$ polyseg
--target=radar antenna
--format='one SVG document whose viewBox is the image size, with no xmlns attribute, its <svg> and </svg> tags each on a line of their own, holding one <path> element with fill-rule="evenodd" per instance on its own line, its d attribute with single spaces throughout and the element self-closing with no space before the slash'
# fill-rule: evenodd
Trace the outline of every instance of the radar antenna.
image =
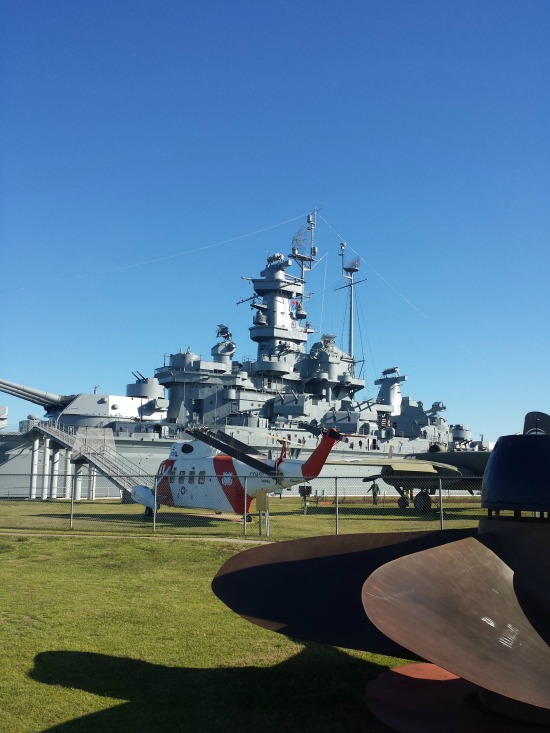
<svg viewBox="0 0 550 733">
<path fill-rule="evenodd" d="M 303 225 L 294 235 L 292 239 L 292 244 L 293 254 L 296 249 L 296 253 L 304 253 L 307 237 L 308 225 Z"/>
<path fill-rule="evenodd" d="M 217 328 L 216 337 L 218 337 L 222 338 L 226 341 L 230 341 L 232 337 L 232 333 L 230 332 L 228 327 L 224 324 L 218 324 Z"/>
<path fill-rule="evenodd" d="M 308 215 L 306 224 L 299 229 L 292 238 L 292 251 L 289 257 L 296 261 L 300 268 L 300 282 L 305 286 L 305 273 L 311 271 L 317 254 L 317 248 L 314 243 L 317 209 Z M 299 319 L 305 319 L 307 315 L 304 306 L 304 294 L 302 294 L 296 304 L 295 318 Z M 308 231 L 309 233 L 309 251 L 308 253 L 306 245 L 308 238 Z"/>
</svg>

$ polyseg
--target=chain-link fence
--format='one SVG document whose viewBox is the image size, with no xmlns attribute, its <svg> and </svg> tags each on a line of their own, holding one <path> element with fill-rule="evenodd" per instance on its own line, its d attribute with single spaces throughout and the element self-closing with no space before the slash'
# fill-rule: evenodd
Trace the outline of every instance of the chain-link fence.
<svg viewBox="0 0 550 733">
<path fill-rule="evenodd" d="M 393 486 L 380 479 L 369 479 L 361 477 L 321 477 L 306 483 L 302 482 L 277 494 L 258 491 L 249 478 L 232 477 L 235 484 L 241 487 L 241 500 L 235 492 L 232 497 L 236 510 L 226 500 L 227 488 L 218 477 L 196 476 L 194 485 L 178 483 L 178 478 L 156 497 L 150 492 L 150 509 L 134 502 L 127 491 L 120 491 L 110 480 L 98 473 L 83 475 L 59 475 L 55 484 L 33 485 L 29 474 L 0 475 L 0 531 L 63 532 L 69 530 L 81 532 L 178 535 L 281 540 L 312 536 L 364 532 L 421 531 L 476 526 L 483 513 L 480 500 L 481 477 L 431 479 L 425 488 L 402 488 L 418 482 L 418 477 L 400 477 L 398 485 Z M 201 504 L 201 490 L 210 488 L 212 501 Z"/>
</svg>

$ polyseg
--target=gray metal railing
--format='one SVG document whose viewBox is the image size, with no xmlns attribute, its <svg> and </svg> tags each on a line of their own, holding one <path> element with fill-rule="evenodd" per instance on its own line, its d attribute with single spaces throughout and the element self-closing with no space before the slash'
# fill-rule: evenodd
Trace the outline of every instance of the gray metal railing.
<svg viewBox="0 0 550 733">
<path fill-rule="evenodd" d="M 123 490 L 130 490 L 133 485 L 140 483 L 151 488 L 154 486 L 154 477 L 111 448 L 105 443 L 97 447 L 87 443 L 85 434 L 57 425 L 50 421 L 37 424 L 34 429 L 49 437 L 56 439 L 72 450 L 78 449 L 74 458 L 80 458 L 89 463 L 105 475 Z M 83 438 L 81 442 L 78 438 Z"/>
</svg>

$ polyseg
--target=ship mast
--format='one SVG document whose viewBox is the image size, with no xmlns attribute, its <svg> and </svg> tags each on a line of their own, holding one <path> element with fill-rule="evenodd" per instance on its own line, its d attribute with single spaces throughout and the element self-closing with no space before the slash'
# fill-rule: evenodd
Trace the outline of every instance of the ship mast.
<svg viewBox="0 0 550 733">
<path fill-rule="evenodd" d="M 307 216 L 307 222 L 306 226 L 299 230 L 293 238 L 291 258 L 297 262 L 300 268 L 300 282 L 305 286 L 305 273 L 311 270 L 317 254 L 317 248 L 315 245 L 315 238 L 316 216 L 317 212 L 316 210 Z M 309 253 L 304 254 L 300 251 L 303 247 L 303 239 L 302 234 L 304 230 L 309 231 Z M 304 293 L 302 292 L 300 300 L 300 311 L 305 314 L 304 305 Z"/>
<path fill-rule="evenodd" d="M 354 305 L 355 297 L 354 288 L 356 284 L 354 277 L 359 270 L 359 256 L 346 263 L 344 262 L 344 258 L 346 243 L 342 242 L 340 245 L 340 251 L 339 255 L 342 261 L 342 277 L 349 282 L 338 289 L 349 288 L 349 319 L 348 342 L 348 353 L 351 358 L 350 369 L 350 376 L 355 376 L 354 339 Z M 365 279 L 357 282 L 363 282 Z"/>
</svg>

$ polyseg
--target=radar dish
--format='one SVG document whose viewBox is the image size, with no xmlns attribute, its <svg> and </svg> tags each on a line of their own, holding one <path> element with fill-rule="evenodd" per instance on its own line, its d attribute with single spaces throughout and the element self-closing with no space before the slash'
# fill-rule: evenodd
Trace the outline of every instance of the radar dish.
<svg viewBox="0 0 550 733">
<path fill-rule="evenodd" d="M 218 324 L 217 328 L 216 337 L 221 337 L 227 340 L 231 339 L 232 335 L 227 326 L 228 325 L 222 324 Z"/>
<path fill-rule="evenodd" d="M 304 225 L 295 233 L 292 239 L 292 247 L 296 249 L 302 253 L 305 249 L 308 229 L 307 225 Z"/>
<path fill-rule="evenodd" d="M 360 260 L 359 256 L 351 260 L 346 264 L 344 266 L 344 270 L 349 273 L 354 273 L 359 271 Z"/>
</svg>

